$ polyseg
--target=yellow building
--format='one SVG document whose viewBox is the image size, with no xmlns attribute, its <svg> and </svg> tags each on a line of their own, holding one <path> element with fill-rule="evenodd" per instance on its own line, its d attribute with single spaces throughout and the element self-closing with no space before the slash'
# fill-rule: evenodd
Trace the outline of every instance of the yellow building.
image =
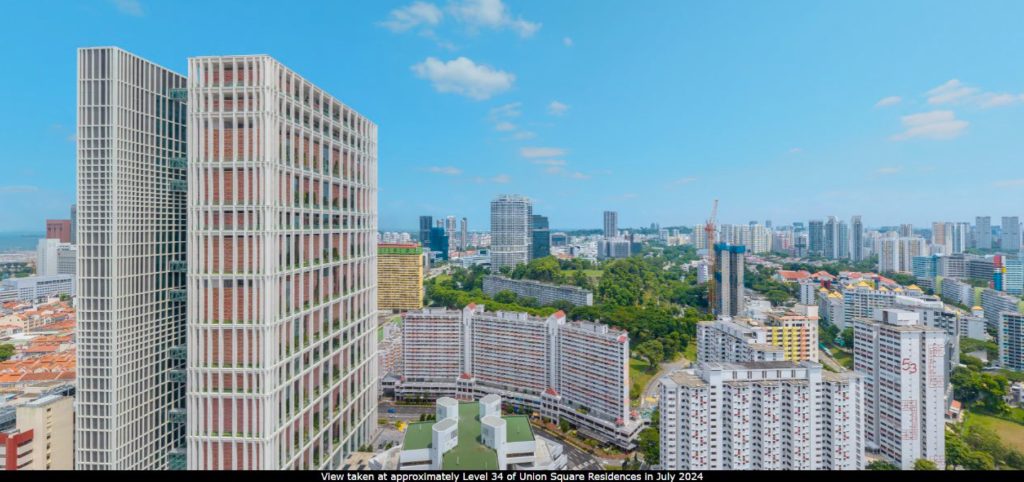
<svg viewBox="0 0 1024 482">
<path fill-rule="evenodd" d="M 818 362 L 818 320 L 817 307 L 807 307 L 813 309 L 814 313 L 798 313 L 786 310 L 780 310 L 769 313 L 764 327 L 766 331 L 766 342 L 782 348 L 785 354 L 785 359 L 794 362 L 809 361 Z"/>
<path fill-rule="evenodd" d="M 423 252 L 420 246 L 413 244 L 378 244 L 378 310 L 404 311 L 421 309 L 423 305 Z"/>
</svg>

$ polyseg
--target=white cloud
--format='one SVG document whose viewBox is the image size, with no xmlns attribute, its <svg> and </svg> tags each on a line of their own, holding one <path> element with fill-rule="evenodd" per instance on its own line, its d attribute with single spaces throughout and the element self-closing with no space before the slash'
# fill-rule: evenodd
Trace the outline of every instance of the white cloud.
<svg viewBox="0 0 1024 482">
<path fill-rule="evenodd" d="M 566 161 L 558 159 L 536 159 L 530 162 L 534 164 L 552 166 L 564 166 L 566 163 Z"/>
<path fill-rule="evenodd" d="M 143 16 L 144 12 L 141 3 L 137 0 L 112 0 L 112 2 L 120 13 L 127 15 L 139 17 Z"/>
<path fill-rule="evenodd" d="M 494 69 L 484 65 L 478 65 L 466 57 L 462 57 L 446 62 L 433 57 L 428 57 L 425 61 L 411 67 L 418 77 L 430 80 L 436 91 L 444 93 L 454 93 L 462 95 L 478 100 L 484 100 L 510 89 L 515 79 L 514 74 Z"/>
<path fill-rule="evenodd" d="M 802 152 L 802 148 L 798 147 L 794 147 L 790 149 L 789 150 L 788 152 L 792 154 L 796 154 Z"/>
<path fill-rule="evenodd" d="M 684 185 L 689 184 L 697 180 L 697 178 L 690 176 L 674 179 L 671 184 L 674 186 L 680 186 Z"/>
<path fill-rule="evenodd" d="M 495 130 L 505 132 L 510 131 L 514 131 L 516 128 L 515 124 L 506 121 L 502 121 L 495 125 Z"/>
<path fill-rule="evenodd" d="M 550 174 L 560 174 L 564 172 L 564 168 L 562 166 L 558 165 L 552 165 L 544 169 L 544 172 Z"/>
<path fill-rule="evenodd" d="M 979 103 L 982 108 L 987 108 L 1000 107 L 1014 104 L 1019 102 L 1024 101 L 1024 95 L 1019 95 L 1004 93 L 999 94 L 991 93 L 986 93 L 980 96 Z"/>
<path fill-rule="evenodd" d="M 389 15 L 389 19 L 379 24 L 394 32 L 403 32 L 421 25 L 432 27 L 440 23 L 443 17 L 443 12 L 435 4 L 419 1 L 413 3 L 404 7 L 392 10 Z"/>
<path fill-rule="evenodd" d="M 461 174 L 462 170 L 455 167 L 449 166 L 439 167 L 441 166 L 433 166 L 427 169 L 430 173 L 446 174 L 444 175 L 456 176 Z"/>
<path fill-rule="evenodd" d="M 902 101 L 902 98 L 898 96 L 890 96 L 880 99 L 875 105 L 876 108 L 886 107 L 898 104 Z"/>
<path fill-rule="evenodd" d="M 489 178 L 477 176 L 472 179 L 475 183 L 479 184 L 492 183 L 501 184 L 505 184 L 511 181 L 511 177 L 506 174 L 500 174 Z"/>
<path fill-rule="evenodd" d="M 563 40 L 563 44 L 567 47 L 572 47 L 574 43 L 572 38 L 570 37 L 564 37 Z"/>
<path fill-rule="evenodd" d="M 511 137 L 515 140 L 527 140 L 532 139 L 536 137 L 536 133 L 529 131 L 518 131 Z"/>
<path fill-rule="evenodd" d="M 896 166 L 886 166 L 888 167 L 883 167 L 876 170 L 875 173 L 879 175 L 886 175 L 895 174 L 902 171 L 902 167 Z"/>
<path fill-rule="evenodd" d="M 917 137 L 942 140 L 956 138 L 968 127 L 968 122 L 956 119 L 953 111 L 933 111 L 903 116 L 901 120 L 905 130 L 891 137 L 891 140 L 900 141 Z"/>
<path fill-rule="evenodd" d="M 515 103 L 510 103 L 497 107 L 491 109 L 488 116 L 493 120 L 504 118 L 509 118 L 518 117 L 521 113 L 520 109 L 523 104 L 520 102 L 513 102 Z"/>
<path fill-rule="evenodd" d="M 960 100 L 977 92 L 977 88 L 968 87 L 960 82 L 958 79 L 952 79 L 941 85 L 927 92 L 928 99 L 928 103 L 936 105 L 948 103 Z"/>
<path fill-rule="evenodd" d="M 521 156 L 527 158 L 548 158 L 561 156 L 566 153 L 566 150 L 561 148 L 541 147 L 522 147 L 520 151 Z"/>
<path fill-rule="evenodd" d="M 569 108 L 569 106 L 556 100 L 551 102 L 548 106 L 548 114 L 555 115 L 559 116 L 564 114 Z"/>
<path fill-rule="evenodd" d="M 6 194 L 37 192 L 39 188 L 35 186 L 27 185 L 0 185 L 0 194 Z"/>
<path fill-rule="evenodd" d="M 581 172 L 577 171 L 570 174 L 571 178 L 579 180 L 586 180 L 591 178 L 592 177 L 588 174 L 583 173 Z"/>
<path fill-rule="evenodd" d="M 523 38 L 530 37 L 541 28 L 541 24 L 525 20 L 520 17 L 513 17 L 501 0 L 460 0 L 449 4 L 448 9 L 456 19 L 464 23 L 474 30 L 480 28 L 503 29 L 507 28 L 516 32 Z"/>
<path fill-rule="evenodd" d="M 1018 179 L 1010 179 L 997 181 L 993 183 L 993 186 L 1003 188 L 1009 188 L 1024 187 L 1024 178 L 1020 178 Z"/>
</svg>

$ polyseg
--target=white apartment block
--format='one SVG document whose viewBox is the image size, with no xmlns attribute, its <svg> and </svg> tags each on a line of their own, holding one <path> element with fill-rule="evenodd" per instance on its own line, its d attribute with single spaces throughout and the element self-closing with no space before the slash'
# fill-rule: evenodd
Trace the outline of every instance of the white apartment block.
<svg viewBox="0 0 1024 482">
<path fill-rule="evenodd" d="M 953 369 L 959 365 L 961 323 L 966 321 L 961 319 L 957 313 L 946 308 L 943 302 L 935 297 L 914 297 L 897 295 L 895 298 L 893 307 L 899 309 L 915 312 L 919 315 L 921 324 L 943 330 L 946 334 L 946 343 L 947 349 L 946 358 L 945 381 L 948 388 Z"/>
<path fill-rule="evenodd" d="M 1016 313 L 1021 312 L 1020 307 L 1022 303 L 1020 298 L 988 288 L 981 291 L 981 304 L 988 327 L 995 329 L 999 326 L 1001 313 L 1006 312 Z"/>
<path fill-rule="evenodd" d="M 659 380 L 661 466 L 662 470 L 858 470 L 864 467 L 865 440 L 863 404 L 864 394 L 861 376 L 853 372 L 837 374 L 823 371 L 821 365 L 809 362 L 757 362 L 753 363 L 702 363 L 695 369 L 678 371 Z"/>
<path fill-rule="evenodd" d="M 9 278 L 0 282 L 0 302 L 15 301 L 28 301 L 33 302 L 43 298 L 57 297 L 61 295 L 75 295 L 75 284 L 71 275 L 54 275 L 52 276 L 32 276 L 21 278 Z"/>
<path fill-rule="evenodd" d="M 877 289 L 867 285 L 866 281 L 842 290 L 843 310 L 843 315 L 841 319 L 831 321 L 841 330 L 851 326 L 856 318 L 873 316 L 875 308 L 891 308 L 895 302 L 896 292 L 884 287 Z"/>
<path fill-rule="evenodd" d="M 887 237 L 879 239 L 877 249 L 879 255 L 878 268 L 879 273 L 893 272 L 912 273 L 913 269 L 913 257 L 918 256 L 924 256 L 928 254 L 927 243 L 923 238 L 917 236 L 907 237 Z"/>
<path fill-rule="evenodd" d="M 532 203 L 528 198 L 516 195 L 500 195 L 491 201 L 491 243 L 490 248 L 492 272 L 497 272 L 503 267 L 507 266 L 513 268 L 518 264 L 527 263 L 530 259 L 532 240 Z"/>
<path fill-rule="evenodd" d="M 950 277 L 943 277 L 940 283 L 940 290 L 942 298 L 950 302 L 962 305 L 968 307 L 974 306 L 975 301 L 974 288 L 969 284 Z"/>
<path fill-rule="evenodd" d="M 801 280 L 799 283 L 799 303 L 805 305 L 817 305 L 818 290 L 822 287 L 820 282 L 809 280 Z"/>
<path fill-rule="evenodd" d="M 854 369 L 864 375 L 865 397 L 865 422 L 868 449 L 876 452 L 904 470 L 912 469 L 918 459 L 930 459 L 941 469 L 945 467 L 945 402 L 946 335 L 943 330 L 923 325 L 918 313 L 897 309 L 879 309 L 873 318 L 859 318 L 855 320 Z"/>
<path fill-rule="evenodd" d="M 727 317 L 723 317 L 717 320 L 699 322 L 697 328 L 697 360 L 706 363 L 727 363 L 773 361 L 784 361 L 784 353 L 782 348 L 768 343 L 765 332 L 756 328 L 745 322 Z"/>
<path fill-rule="evenodd" d="M 1024 315 L 1019 312 L 1007 312 L 1000 313 L 999 324 L 997 332 L 997 339 L 999 350 L 1000 366 L 1007 369 L 1019 371 L 1024 371 Z"/>
<path fill-rule="evenodd" d="M 482 289 L 485 294 L 492 297 L 502 291 L 509 291 L 514 293 L 519 297 L 527 297 L 536 299 L 542 305 L 547 305 L 559 301 L 565 301 L 577 306 L 593 306 L 593 294 L 590 290 L 586 290 L 572 285 L 558 285 L 526 279 L 512 279 L 495 275 L 484 276 Z"/>
<path fill-rule="evenodd" d="M 77 325 L 78 359 L 75 429 L 75 465 L 77 470 L 155 470 L 181 466 L 173 451 L 184 446 L 184 426 L 172 419 L 184 406 L 184 378 L 173 378 L 169 368 L 180 362 L 173 351 L 185 343 L 184 273 L 172 268 L 172 263 L 185 261 L 186 175 L 178 161 L 184 159 L 186 146 L 186 106 L 173 96 L 186 84 L 185 77 L 115 47 L 79 48 L 78 52 L 77 169 L 78 315 Z"/>
<path fill-rule="evenodd" d="M 559 312 L 545 319 L 530 316 L 525 313 L 486 312 L 483 306 L 471 304 L 461 311 L 432 308 L 407 313 L 403 325 L 404 371 L 396 388 L 396 397 L 406 399 L 434 399 L 446 396 L 472 400 L 494 393 L 514 404 L 540 412 L 544 417 L 555 420 L 566 419 L 588 436 L 626 448 L 633 447 L 635 438 L 642 426 L 638 414 L 630 410 L 628 365 L 629 359 L 629 341 L 627 333 L 591 322 L 567 322 L 564 313 Z"/>
<path fill-rule="evenodd" d="M 378 390 L 376 321 L 377 305 L 377 128 L 375 124 L 268 55 L 190 57 L 188 84 L 188 301 L 187 464 L 189 469 L 269 470 L 338 468 L 352 452 L 370 441 L 376 424 Z"/>
</svg>

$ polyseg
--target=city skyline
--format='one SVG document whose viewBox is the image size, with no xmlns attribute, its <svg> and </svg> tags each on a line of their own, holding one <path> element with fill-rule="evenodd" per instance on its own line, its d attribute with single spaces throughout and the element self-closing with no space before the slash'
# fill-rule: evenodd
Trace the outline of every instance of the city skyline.
<svg viewBox="0 0 1024 482">
<path fill-rule="evenodd" d="M 573 5 L 543 5 L 539 2 L 423 2 L 425 10 L 411 9 L 412 1 L 365 5 L 331 5 L 315 10 L 283 9 L 275 13 L 284 21 L 314 26 L 301 34 L 246 29 L 242 20 L 266 14 L 267 8 L 239 11 L 226 4 L 209 5 L 210 15 L 183 21 L 187 8 L 141 0 L 45 8 L 45 3 L 11 5 L 11 14 L 22 19 L 2 34 L 11 46 L 8 63 L 35 79 L 26 87 L 13 76 L 0 80 L 7 91 L 22 92 L 8 101 L 0 135 L 7 149 L 1 160 L 0 200 L 10 208 L 0 215 L 0 231 L 35 231 L 47 218 L 64 219 L 74 198 L 74 61 L 77 47 L 114 44 L 181 73 L 190 54 L 271 54 L 376 120 L 382 128 L 380 226 L 386 230 L 415 228 L 415 212 L 457 213 L 486 228 L 488 200 L 501 193 L 520 193 L 531 198 L 555 228 L 598 226 L 604 209 L 620 212 L 620 226 L 696 225 L 705 217 L 713 198 L 722 199 L 721 219 L 811 219 L 862 214 L 870 227 L 910 221 L 922 227 L 936 221 L 1019 215 L 1024 183 L 1011 171 L 1022 143 L 1011 132 L 1023 118 L 1024 74 L 1002 60 L 1024 42 L 1024 35 L 1011 24 L 1022 5 L 990 3 L 965 12 L 952 3 L 908 3 L 866 6 L 821 5 L 805 2 L 774 6 L 752 4 L 739 16 L 725 6 L 697 6 L 658 1 L 638 10 L 595 4 L 581 17 Z M 242 16 L 238 27 L 218 27 L 230 41 L 212 41 L 200 35 L 223 10 Z M 342 61 L 324 62 L 310 45 L 361 45 Z M 835 26 L 872 24 L 871 41 L 864 42 L 859 30 Z M 915 200 L 896 212 L 889 207 L 895 195 Z M 41 39 L 31 34 L 45 24 L 52 33 Z"/>
</svg>

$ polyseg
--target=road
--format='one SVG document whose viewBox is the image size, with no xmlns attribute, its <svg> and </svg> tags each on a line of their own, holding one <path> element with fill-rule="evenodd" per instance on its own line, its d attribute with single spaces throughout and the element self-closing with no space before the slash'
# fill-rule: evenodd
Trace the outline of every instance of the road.
<svg viewBox="0 0 1024 482">
<path fill-rule="evenodd" d="M 844 372 L 848 370 L 840 364 L 834 359 L 833 359 L 829 353 L 824 350 L 819 349 L 819 360 L 822 364 L 827 365 L 835 371 L 838 372 Z"/>
<path fill-rule="evenodd" d="M 531 427 L 536 431 L 540 432 L 543 437 L 552 440 L 561 444 L 567 459 L 566 470 L 605 470 L 599 459 L 591 454 L 576 447 L 562 440 L 560 434 L 548 430 L 531 424 Z"/>
<path fill-rule="evenodd" d="M 660 377 L 678 370 L 687 368 L 691 365 L 688 359 L 680 357 L 677 361 L 659 364 L 659 370 L 655 376 L 649 381 L 643 392 L 640 406 L 642 410 L 648 408 L 652 408 L 657 405 L 658 391 L 658 381 Z M 654 402 L 650 402 L 649 399 L 654 399 Z"/>
</svg>

